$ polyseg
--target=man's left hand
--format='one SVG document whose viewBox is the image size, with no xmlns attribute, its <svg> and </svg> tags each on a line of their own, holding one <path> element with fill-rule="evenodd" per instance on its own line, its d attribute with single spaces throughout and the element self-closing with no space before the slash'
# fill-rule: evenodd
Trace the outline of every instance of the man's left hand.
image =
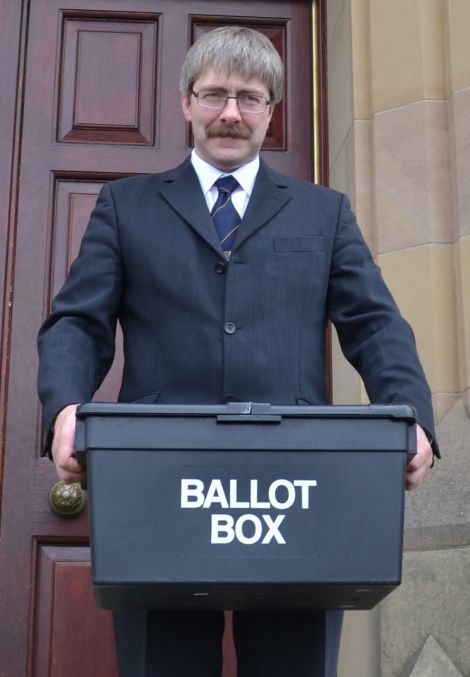
<svg viewBox="0 0 470 677">
<path fill-rule="evenodd" d="M 431 445 L 423 429 L 418 424 L 416 428 L 417 434 L 417 450 L 416 454 L 408 464 L 406 476 L 406 489 L 410 490 L 415 488 L 422 482 L 432 466 L 433 462 L 433 454 Z"/>
</svg>

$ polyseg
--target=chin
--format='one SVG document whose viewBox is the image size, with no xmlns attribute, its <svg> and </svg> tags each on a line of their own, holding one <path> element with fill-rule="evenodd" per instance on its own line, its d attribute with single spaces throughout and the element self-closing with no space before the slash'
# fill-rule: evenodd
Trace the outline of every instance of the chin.
<svg viewBox="0 0 470 677">
<path fill-rule="evenodd" d="M 212 164 L 218 168 L 225 171 L 230 171 L 239 167 L 247 162 L 248 160 L 244 158 L 238 157 L 229 157 L 226 156 L 222 157 L 214 157 Z"/>
<path fill-rule="evenodd" d="M 226 168 L 232 169 L 240 166 L 252 159 L 251 155 L 247 153 L 245 148 L 236 147 L 235 144 L 232 146 L 220 147 L 214 150 L 212 156 L 217 165 L 222 165 Z"/>
</svg>

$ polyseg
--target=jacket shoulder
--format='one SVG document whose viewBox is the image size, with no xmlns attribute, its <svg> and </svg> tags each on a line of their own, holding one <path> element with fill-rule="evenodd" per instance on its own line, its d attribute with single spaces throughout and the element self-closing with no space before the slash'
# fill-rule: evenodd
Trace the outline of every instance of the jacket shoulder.
<svg viewBox="0 0 470 677">
<path fill-rule="evenodd" d="M 309 181 L 296 178 L 276 172 L 263 163 L 262 166 L 268 177 L 275 183 L 288 189 L 295 196 L 304 196 L 310 199 L 316 199 L 331 205 L 338 205 L 346 196 L 342 193 L 338 191 Z"/>
<path fill-rule="evenodd" d="M 143 195 L 149 192 L 155 193 L 166 183 L 173 180 L 183 172 L 188 169 L 188 160 L 187 160 L 177 167 L 160 172 L 137 175 L 121 178 L 110 181 L 107 185 L 111 193 L 114 198 L 129 197 L 139 195 Z"/>
<path fill-rule="evenodd" d="M 111 180 L 107 185 L 113 195 L 118 195 L 122 193 L 133 193 L 158 188 L 170 176 L 173 170 L 170 170 L 162 172 L 137 175 Z"/>
</svg>

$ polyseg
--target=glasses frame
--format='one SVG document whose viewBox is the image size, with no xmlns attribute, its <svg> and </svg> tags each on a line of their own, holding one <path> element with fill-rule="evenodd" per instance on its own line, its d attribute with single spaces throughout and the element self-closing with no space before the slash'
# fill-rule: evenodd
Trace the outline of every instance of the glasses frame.
<svg viewBox="0 0 470 677">
<path fill-rule="evenodd" d="M 257 97 L 264 99 L 265 103 L 264 108 L 261 110 L 251 111 L 253 110 L 244 110 L 240 106 L 239 97 L 247 94 L 246 92 L 240 93 L 236 95 L 231 95 L 225 94 L 225 99 L 222 106 L 218 107 L 209 106 L 205 105 L 199 100 L 199 96 L 201 92 L 207 92 L 216 91 L 209 88 L 201 88 L 198 92 L 191 90 L 191 95 L 195 96 L 198 106 L 206 110 L 210 110 L 219 111 L 224 109 L 229 99 L 236 99 L 238 107 L 241 113 L 248 114 L 259 114 L 264 113 L 271 102 L 271 100 L 261 95 L 256 94 Z"/>
</svg>

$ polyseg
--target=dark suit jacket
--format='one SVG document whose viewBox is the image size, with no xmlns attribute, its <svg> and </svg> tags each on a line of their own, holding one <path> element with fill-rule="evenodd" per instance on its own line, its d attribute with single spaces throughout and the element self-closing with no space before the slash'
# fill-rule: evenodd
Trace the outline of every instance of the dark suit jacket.
<svg viewBox="0 0 470 677">
<path fill-rule="evenodd" d="M 430 393 L 416 353 L 412 330 L 400 315 L 362 238 L 345 195 L 273 172 L 263 162 L 229 262 L 227 266 L 195 172 L 188 158 L 180 167 L 163 173 L 120 180 L 104 185 L 68 280 L 54 301 L 52 313 L 41 329 L 39 337 L 40 364 L 39 387 L 47 427 L 65 404 L 90 400 L 108 370 L 113 358 L 116 321 L 121 323 L 124 336 L 125 361 L 120 400 L 171 403 L 218 403 L 231 400 L 263 401 L 275 404 L 323 404 L 327 402 L 325 379 L 325 325 L 328 317 L 336 325 L 344 354 L 363 377 L 371 402 L 409 404 L 415 407 L 420 424 L 434 436 Z"/>
</svg>

